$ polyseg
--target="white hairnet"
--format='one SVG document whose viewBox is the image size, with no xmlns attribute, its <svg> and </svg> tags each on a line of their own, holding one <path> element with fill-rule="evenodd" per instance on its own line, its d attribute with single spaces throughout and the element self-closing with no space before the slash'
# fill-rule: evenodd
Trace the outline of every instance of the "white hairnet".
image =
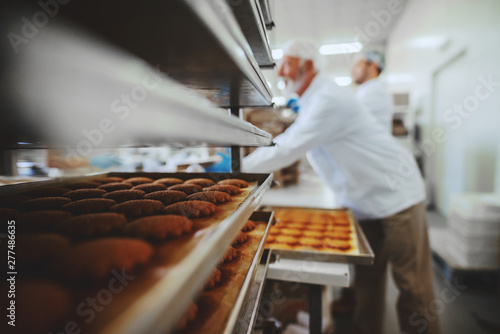
<svg viewBox="0 0 500 334">
<path fill-rule="evenodd" d="M 376 64 L 380 72 L 384 71 L 385 65 L 385 56 L 382 52 L 375 50 L 362 50 L 358 55 L 358 59 L 363 59 L 369 62 L 372 62 Z"/>
<path fill-rule="evenodd" d="M 283 48 L 283 55 L 298 58 L 304 60 L 312 60 L 314 64 L 316 70 L 320 70 L 324 67 L 325 63 L 324 57 L 321 56 L 318 51 L 318 47 L 312 42 L 305 39 L 295 39 L 287 42 Z"/>
</svg>

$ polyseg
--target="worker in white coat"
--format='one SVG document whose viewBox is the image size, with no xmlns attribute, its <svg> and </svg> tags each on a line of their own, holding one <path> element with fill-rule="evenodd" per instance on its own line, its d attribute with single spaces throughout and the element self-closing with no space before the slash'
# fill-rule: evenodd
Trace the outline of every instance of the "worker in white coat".
<svg viewBox="0 0 500 334">
<path fill-rule="evenodd" d="M 373 50 L 365 50 L 356 55 L 351 71 L 354 82 L 359 85 L 356 92 L 356 97 L 361 104 L 374 116 L 377 121 L 381 124 L 391 133 L 392 131 L 392 99 L 387 89 L 378 77 L 385 68 L 385 57 L 383 53 Z"/>
<path fill-rule="evenodd" d="M 244 172 L 271 172 L 287 166 L 307 153 L 309 161 L 323 181 L 334 191 L 341 205 L 350 208 L 358 219 L 375 253 L 375 265 L 357 267 L 355 286 L 357 294 L 357 305 L 354 315 L 354 324 L 358 333 L 381 333 L 383 315 L 387 264 L 391 262 L 393 275 L 400 294 L 397 307 L 401 329 L 408 333 L 438 333 L 439 329 L 436 315 L 430 321 L 425 314 L 419 313 L 423 309 L 427 310 L 434 298 L 430 257 L 424 203 L 424 187 L 417 165 L 407 150 L 399 144 L 371 114 L 363 108 L 349 90 L 338 86 L 327 76 L 321 73 L 315 65 L 319 56 L 314 45 L 306 41 L 291 41 L 284 49 L 284 56 L 279 66 L 279 74 L 299 97 L 298 102 L 299 109 L 296 121 L 282 134 L 275 138 L 276 145 L 272 147 L 262 147 L 243 159 L 242 168 Z"/>
</svg>

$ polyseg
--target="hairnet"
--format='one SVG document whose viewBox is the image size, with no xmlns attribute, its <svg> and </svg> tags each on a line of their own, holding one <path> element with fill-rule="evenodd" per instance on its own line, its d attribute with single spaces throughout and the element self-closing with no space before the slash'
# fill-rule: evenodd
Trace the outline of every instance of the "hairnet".
<svg viewBox="0 0 500 334">
<path fill-rule="evenodd" d="M 317 71 L 323 68 L 325 64 L 324 58 L 320 55 L 318 51 L 318 47 L 312 42 L 305 39 L 295 39 L 287 42 L 283 48 L 283 55 L 298 58 L 304 60 L 312 60 Z"/>
<path fill-rule="evenodd" d="M 385 56 L 382 52 L 374 50 L 362 50 L 358 55 L 359 59 L 363 59 L 369 62 L 372 62 L 376 64 L 380 72 L 384 71 L 385 65 Z"/>
</svg>

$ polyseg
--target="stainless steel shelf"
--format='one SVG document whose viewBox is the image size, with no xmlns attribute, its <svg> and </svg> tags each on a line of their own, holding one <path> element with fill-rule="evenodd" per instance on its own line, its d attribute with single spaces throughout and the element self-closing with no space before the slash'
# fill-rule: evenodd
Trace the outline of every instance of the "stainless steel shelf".
<svg viewBox="0 0 500 334">
<path fill-rule="evenodd" d="M 262 13 L 265 23 L 267 29 L 269 30 L 273 28 L 275 26 L 274 22 L 272 18 L 271 12 L 269 4 L 269 0 L 259 0 Z"/>
<path fill-rule="evenodd" d="M 261 5 L 258 0 L 241 0 L 241 1 L 225 0 L 232 9 L 233 13 L 241 28 L 251 48 L 259 66 L 266 67 L 270 67 L 274 66 L 272 55 L 268 40 L 264 19 L 262 13 Z"/>
<path fill-rule="evenodd" d="M 227 110 L 217 108 L 204 97 L 171 80 L 161 72 L 135 56 L 128 54 L 77 30 L 51 22 L 51 25 L 39 30 L 37 37 L 21 48 L 19 54 L 14 57 L 5 57 L 6 61 L 0 63 L 1 81 L 0 100 L 3 107 L 0 113 L 0 148 L 74 148 L 79 156 L 91 156 L 93 149 L 111 147 L 174 145 L 254 146 L 271 145 L 271 135 L 248 123 L 228 115 Z M 12 52 L 12 48 L 2 49 L 0 53 Z"/>
</svg>

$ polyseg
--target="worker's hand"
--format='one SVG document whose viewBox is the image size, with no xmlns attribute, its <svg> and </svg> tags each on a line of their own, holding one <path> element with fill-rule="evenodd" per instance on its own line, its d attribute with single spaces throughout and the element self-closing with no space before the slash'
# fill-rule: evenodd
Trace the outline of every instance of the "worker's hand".
<svg viewBox="0 0 500 334">
<path fill-rule="evenodd" d="M 225 154 L 220 152 L 216 152 L 216 155 L 222 156 L 222 160 L 216 164 L 206 167 L 205 170 L 207 172 L 230 172 L 231 170 L 231 160 L 229 154 Z"/>
<path fill-rule="evenodd" d="M 290 97 L 290 98 L 287 102 L 286 106 L 296 113 L 298 113 L 299 112 L 298 97 L 295 93 L 295 96 Z"/>
<path fill-rule="evenodd" d="M 112 166 L 117 166 L 121 165 L 121 163 L 120 159 L 116 156 L 110 153 L 105 154 L 91 157 L 89 164 L 91 166 L 100 167 L 98 168 L 106 169 Z"/>
</svg>

